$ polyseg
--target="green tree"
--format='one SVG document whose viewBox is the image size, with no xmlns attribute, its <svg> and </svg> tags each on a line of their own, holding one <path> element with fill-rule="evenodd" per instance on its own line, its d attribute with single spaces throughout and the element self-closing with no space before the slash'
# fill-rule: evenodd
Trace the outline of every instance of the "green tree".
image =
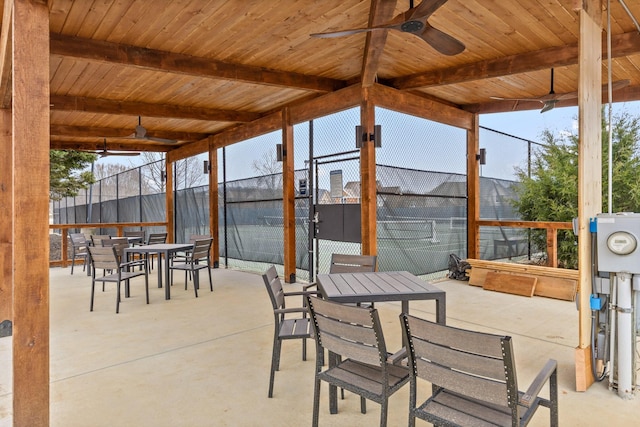
<svg viewBox="0 0 640 427">
<path fill-rule="evenodd" d="M 50 200 L 59 200 L 65 197 L 73 197 L 77 195 L 81 189 L 85 189 L 95 182 L 93 174 L 87 170 L 88 166 L 96 160 L 97 156 L 91 153 L 61 150 L 50 150 Z"/>
<path fill-rule="evenodd" d="M 555 135 L 547 129 L 542 134 L 543 146 L 534 152 L 531 162 L 531 176 L 525 168 L 515 168 L 519 183 L 515 188 L 517 196 L 513 203 L 523 220 L 540 221 L 570 221 L 578 215 L 578 135 L 574 133 Z M 624 211 L 639 212 L 640 208 L 640 140 L 640 119 L 625 112 L 612 118 L 612 146 L 613 150 L 612 187 L 612 212 Z M 577 268 L 577 239 L 573 232 L 566 230 L 558 230 L 558 259 L 560 267 L 569 268 Z M 603 113 L 602 130 L 602 149 L 603 211 L 608 212 L 608 127 Z M 544 231 L 537 231 L 532 234 L 533 243 L 539 248 L 546 247 L 546 237 Z"/>
</svg>

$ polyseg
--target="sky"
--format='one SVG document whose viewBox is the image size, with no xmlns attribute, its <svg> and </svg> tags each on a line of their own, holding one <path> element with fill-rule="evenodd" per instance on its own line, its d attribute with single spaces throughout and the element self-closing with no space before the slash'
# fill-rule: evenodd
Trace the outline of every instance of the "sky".
<svg viewBox="0 0 640 427">
<path fill-rule="evenodd" d="M 541 133 L 546 129 L 550 130 L 555 134 L 562 131 L 573 131 L 577 130 L 577 125 L 578 107 L 566 107 L 562 108 L 554 108 L 553 110 L 543 113 L 536 110 L 503 113 L 487 114 L 480 115 L 480 125 L 489 128 L 522 138 L 534 141 L 539 141 Z M 636 101 L 632 102 L 616 103 L 612 104 L 612 114 L 615 115 L 625 111 L 633 116 L 640 116 L 640 102 Z M 608 107 L 605 105 L 605 114 L 608 114 Z"/>
</svg>

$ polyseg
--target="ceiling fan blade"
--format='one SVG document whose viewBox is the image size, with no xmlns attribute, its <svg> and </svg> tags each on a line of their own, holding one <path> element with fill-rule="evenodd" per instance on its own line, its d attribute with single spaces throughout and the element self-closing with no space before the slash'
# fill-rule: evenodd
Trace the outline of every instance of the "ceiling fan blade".
<svg viewBox="0 0 640 427">
<path fill-rule="evenodd" d="M 627 79 L 623 79 L 625 80 L 620 80 L 612 82 L 612 90 L 616 90 L 621 89 L 629 85 L 631 80 Z M 603 85 L 603 90 L 607 90 L 607 85 Z"/>
<path fill-rule="evenodd" d="M 416 34 L 424 40 L 436 50 L 444 55 L 451 56 L 457 55 L 465 50 L 465 45 L 453 37 L 431 26 L 429 23 L 425 23 L 425 28 L 422 33 Z"/>
<path fill-rule="evenodd" d="M 427 21 L 430 16 L 438 9 L 445 4 L 448 0 L 423 0 L 419 5 L 397 15 L 391 20 L 384 24 L 372 27 L 311 34 L 310 37 L 323 38 L 333 38 L 374 31 L 377 30 L 396 30 L 407 33 L 413 34 L 421 38 L 439 52 L 445 55 L 452 56 L 460 53 L 465 50 L 465 45 L 453 37 L 431 26 Z"/>
<path fill-rule="evenodd" d="M 578 97 L 578 91 L 573 92 L 563 93 L 561 94 L 551 93 L 541 96 L 537 98 L 509 98 L 493 96 L 490 96 L 491 99 L 499 100 L 512 101 L 537 101 L 547 105 L 547 103 L 554 102 L 555 107 L 555 102 L 570 99 L 574 99 Z M 618 81 L 612 82 L 612 89 L 613 91 L 624 88 L 630 84 L 630 80 L 620 80 Z M 607 89 L 607 85 L 603 85 L 601 90 L 606 91 Z M 554 108 L 552 107 L 544 111 Z"/>
<path fill-rule="evenodd" d="M 578 97 L 578 90 L 573 92 L 566 93 L 560 94 L 556 94 L 545 96 L 549 99 L 561 100 L 574 99 Z M 612 91 L 618 90 L 624 88 L 630 84 L 630 80 L 619 80 L 612 83 Z M 605 92 L 608 90 L 608 85 L 606 84 L 602 86 L 602 91 Z"/>
<path fill-rule="evenodd" d="M 558 101 L 559 100 L 549 100 L 545 102 L 543 107 L 540 112 L 540 113 L 544 113 L 553 109 Z"/>
<path fill-rule="evenodd" d="M 380 28 L 374 27 L 376 28 L 366 28 L 352 29 L 333 32 L 319 33 L 310 34 L 310 37 L 321 38 L 335 38 L 345 36 L 362 33 L 380 29 L 384 28 Z"/>
<path fill-rule="evenodd" d="M 117 156 L 138 156 L 141 154 L 138 152 L 116 152 L 104 151 L 102 152 L 98 152 L 100 153 L 100 157 Z"/>
<path fill-rule="evenodd" d="M 545 102 L 537 98 L 509 98 L 493 96 L 490 96 L 490 98 L 495 100 L 512 101 L 517 101 L 536 102 Z"/>
<path fill-rule="evenodd" d="M 449 0 L 422 0 L 419 5 L 412 8 L 408 10 L 404 13 L 405 20 L 425 20 L 429 18 L 435 11 L 445 4 Z"/>
<path fill-rule="evenodd" d="M 158 138 L 158 137 L 145 136 L 144 139 L 146 140 L 158 142 L 167 143 L 174 143 L 178 142 L 177 140 L 173 139 Z"/>
</svg>

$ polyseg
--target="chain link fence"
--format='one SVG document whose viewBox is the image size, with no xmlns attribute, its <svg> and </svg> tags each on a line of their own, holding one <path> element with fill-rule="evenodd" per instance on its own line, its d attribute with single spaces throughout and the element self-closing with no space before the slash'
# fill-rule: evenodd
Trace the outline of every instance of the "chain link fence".
<svg viewBox="0 0 640 427">
<path fill-rule="evenodd" d="M 512 187 L 517 181 L 516 168 L 530 173 L 531 159 L 535 148 L 541 146 L 539 143 L 510 135 L 491 129 L 480 127 L 480 146 L 486 150 L 486 163 L 480 166 L 480 192 L 481 196 L 480 219 L 497 220 L 520 220 L 519 214 L 512 206 L 511 202 L 516 196 Z M 533 244 L 530 230 L 505 227 L 488 227 L 482 226 L 480 230 L 480 258 L 488 260 L 537 257 L 546 251 L 546 247 L 540 248 Z"/>
<path fill-rule="evenodd" d="M 382 126 L 382 146 L 376 150 L 378 190 L 377 225 L 378 260 L 380 270 L 405 270 L 417 275 L 424 275 L 447 269 L 448 255 L 452 252 L 464 257 L 466 250 L 467 181 L 466 176 L 466 131 L 446 125 L 380 108 L 376 108 L 376 122 Z"/>
<path fill-rule="evenodd" d="M 380 271 L 406 270 L 418 275 L 427 275 L 446 270 L 450 253 L 466 257 L 467 237 L 466 131 L 384 109 L 376 108 L 376 121 L 382 128 L 382 147 L 376 149 L 378 262 Z M 360 173 L 359 152 L 356 148 L 355 128 L 359 123 L 359 109 L 355 108 L 294 126 L 296 277 L 307 281 L 316 274 L 328 272 L 331 253 L 361 254 L 361 242 L 323 239 L 323 228 L 331 224 L 313 222 L 312 205 L 360 205 Z M 218 150 L 219 235 L 220 263 L 229 267 L 261 271 L 274 263 L 282 274 L 284 239 L 282 193 L 282 163 L 277 160 L 276 145 L 282 143 L 282 132 L 274 132 Z M 155 162 L 101 180 L 83 194 L 53 203 L 54 222 L 60 223 L 164 221 L 166 216 L 163 173 L 164 162 Z M 481 165 L 480 194 L 482 219 L 510 220 L 519 218 L 511 206 L 516 165 L 526 170 L 532 142 L 481 127 L 479 145 L 487 151 L 486 164 Z M 209 185 L 189 185 L 177 178 L 175 190 L 175 234 L 177 242 L 186 242 L 191 234 L 209 234 Z M 532 249 L 526 231 L 499 227 L 482 227 L 480 231 L 480 249 L 482 259 L 497 259 L 531 254 Z M 182 164 L 175 164 L 174 176 L 179 177 Z M 99 229 L 96 233 L 115 234 L 115 230 Z"/>
</svg>

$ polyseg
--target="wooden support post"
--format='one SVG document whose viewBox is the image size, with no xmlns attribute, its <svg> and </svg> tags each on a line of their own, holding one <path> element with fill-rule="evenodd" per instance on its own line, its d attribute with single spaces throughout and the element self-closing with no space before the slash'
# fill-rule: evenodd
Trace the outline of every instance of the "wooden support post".
<svg viewBox="0 0 640 427">
<path fill-rule="evenodd" d="M 547 266 L 552 267 L 558 267 L 557 239 L 557 229 L 547 229 L 546 232 L 547 262 Z"/>
<path fill-rule="evenodd" d="M 167 157 L 165 160 L 165 175 L 164 179 L 166 203 L 166 220 L 167 224 L 166 228 L 167 234 L 167 242 L 175 242 L 175 237 L 174 233 L 175 227 L 174 202 L 174 184 L 173 163 Z"/>
<path fill-rule="evenodd" d="M 68 251 L 69 247 L 68 242 L 69 236 L 68 229 L 63 229 L 61 232 L 61 252 L 62 264 L 63 268 L 67 267 L 69 263 L 68 256 Z M 75 260 L 71 260 L 71 263 L 75 263 Z"/>
<path fill-rule="evenodd" d="M 479 259 L 479 236 L 480 228 L 478 224 L 480 217 L 480 190 L 479 161 L 476 156 L 479 152 L 479 116 L 475 114 L 472 120 L 472 129 L 467 131 L 467 258 Z"/>
<path fill-rule="evenodd" d="M 50 132 L 49 89 L 49 10 L 46 1 L 14 0 L 13 37 L 13 133 L 13 211 L 13 325 L 13 426 L 49 426 L 49 276 L 49 173 L 37 173 L 49 170 Z"/>
<path fill-rule="evenodd" d="M 282 166 L 283 180 L 282 184 L 283 190 L 283 213 L 284 235 L 284 276 L 286 282 L 291 283 L 296 281 L 296 244 L 295 199 L 294 166 L 294 141 L 293 126 L 291 122 L 291 114 L 289 109 L 285 108 L 282 112 Z"/>
<path fill-rule="evenodd" d="M 602 26 L 602 0 L 582 0 L 582 7 L 579 11 L 580 30 L 579 35 L 579 80 L 578 84 L 579 128 L 578 181 L 578 219 L 579 223 L 578 238 L 578 248 L 579 292 L 578 296 L 579 316 L 579 344 L 576 350 L 576 391 L 585 391 L 594 381 L 589 362 L 588 349 L 590 344 L 591 318 L 589 298 L 591 290 L 590 278 L 591 274 L 591 242 L 589 226 L 589 220 L 602 210 L 601 114 L 602 48 L 601 40 Z"/>
<path fill-rule="evenodd" d="M 366 140 L 362 142 L 360 152 L 361 207 L 361 223 L 362 255 L 377 255 L 377 214 L 376 210 L 377 204 L 376 168 L 375 147 L 374 141 Z M 374 134 L 375 118 L 375 105 L 369 99 L 370 88 L 362 88 L 361 113 L 361 124 L 363 132 L 367 135 Z"/>
<path fill-rule="evenodd" d="M 4 214 L 0 216 L 0 337 L 11 335 L 12 320 L 13 254 L 12 250 L 13 238 L 13 215 L 9 214 L 9 207 L 13 206 L 13 181 L 12 177 L 13 167 L 12 130 L 12 111 L 3 108 L 0 112 L 0 206 L 6 207 Z"/>
<path fill-rule="evenodd" d="M 213 239 L 213 243 L 211 256 L 211 260 L 214 268 L 218 268 L 219 266 L 220 249 L 219 234 L 219 217 L 218 210 L 219 206 L 218 177 L 218 161 L 217 150 L 213 146 L 213 139 L 209 137 L 209 144 L 208 159 L 210 167 L 209 174 L 209 218 L 210 222 L 209 226 L 211 235 Z"/>
</svg>

